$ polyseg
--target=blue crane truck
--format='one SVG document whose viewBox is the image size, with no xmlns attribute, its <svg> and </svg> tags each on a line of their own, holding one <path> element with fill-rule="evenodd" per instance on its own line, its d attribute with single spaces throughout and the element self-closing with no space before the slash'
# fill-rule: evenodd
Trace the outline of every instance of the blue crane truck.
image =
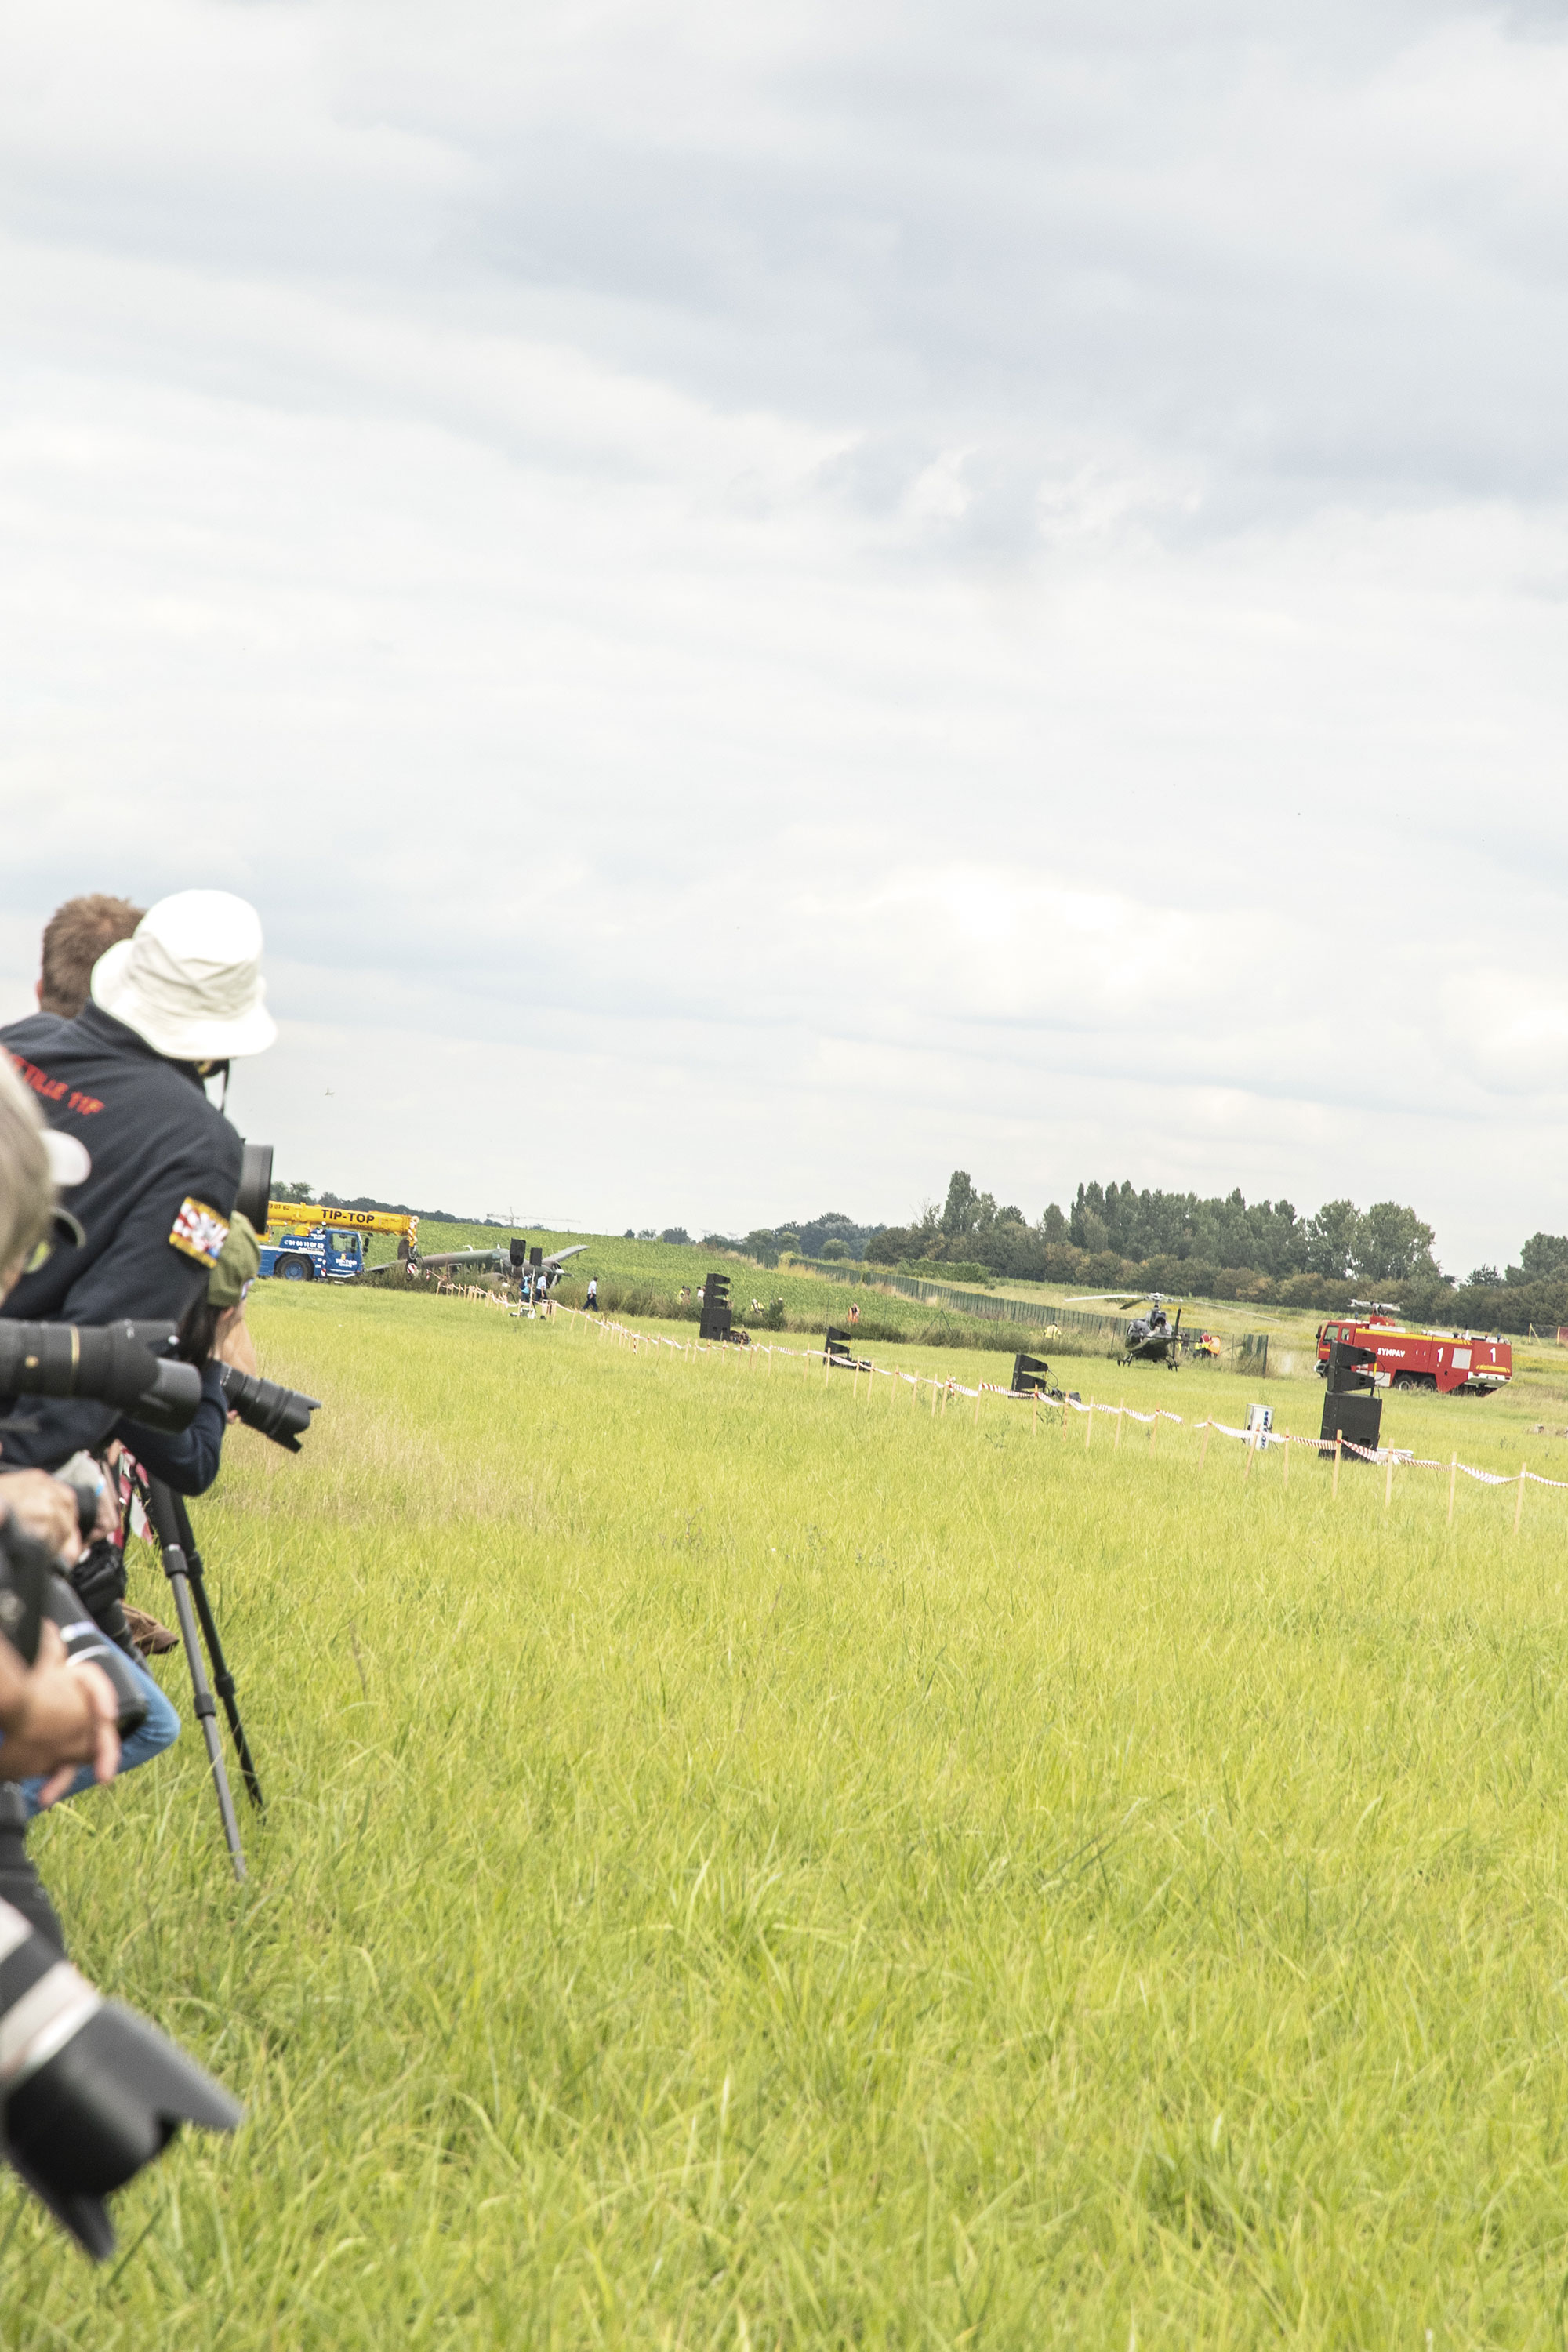
<svg viewBox="0 0 1568 2352">
<path fill-rule="evenodd" d="M 416 1245 L 416 1218 L 405 1213 L 326 1208 L 308 1203 L 270 1202 L 267 1231 L 261 1242 L 259 1276 L 294 1280 L 350 1281 L 363 1272 L 368 1234 L 390 1232 L 407 1236 L 411 1245 Z"/>
</svg>

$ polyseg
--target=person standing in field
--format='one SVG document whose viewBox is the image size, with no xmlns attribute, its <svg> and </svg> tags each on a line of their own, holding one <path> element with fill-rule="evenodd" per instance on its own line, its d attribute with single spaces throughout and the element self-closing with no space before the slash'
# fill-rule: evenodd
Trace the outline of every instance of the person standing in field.
<svg viewBox="0 0 1568 2352">
<path fill-rule="evenodd" d="M 591 1312 L 596 1311 L 598 1303 L 598 1290 L 596 1277 L 591 1277 L 588 1284 L 585 1302 L 586 1309 Z"/>
</svg>

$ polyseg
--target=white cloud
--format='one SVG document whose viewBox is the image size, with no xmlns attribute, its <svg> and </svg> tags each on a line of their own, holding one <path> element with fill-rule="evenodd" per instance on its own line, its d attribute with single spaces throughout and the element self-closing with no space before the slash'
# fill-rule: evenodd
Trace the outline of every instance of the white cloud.
<svg viewBox="0 0 1568 2352">
<path fill-rule="evenodd" d="M 1560 982 L 1565 598 L 1563 26 L 1459 9 L 973 9 L 453 6 L 37 3 L 9 12 L 0 290 L 11 332 L 0 390 L 0 636 L 7 646 L 1 960 L 19 1003 L 39 919 L 68 889 L 222 880 L 256 897 L 271 939 L 283 1044 L 237 1085 L 241 1114 L 314 1181 L 605 1222 L 748 1223 L 822 1204 L 902 1216 L 958 1162 L 1035 1212 L 1081 1177 L 1415 1200 L 1461 1265 L 1568 1220 L 1554 1175 L 1568 1123 Z"/>
</svg>

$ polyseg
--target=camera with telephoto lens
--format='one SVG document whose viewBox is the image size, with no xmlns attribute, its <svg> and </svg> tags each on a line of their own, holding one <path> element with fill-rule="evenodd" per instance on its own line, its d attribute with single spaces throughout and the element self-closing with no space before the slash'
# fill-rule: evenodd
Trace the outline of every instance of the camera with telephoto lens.
<svg viewBox="0 0 1568 2352">
<path fill-rule="evenodd" d="M 101 2262 L 114 2250 L 114 2232 L 103 2200 L 160 2153 L 184 2122 L 232 2131 L 244 2111 L 217 2083 L 145 2020 L 104 1998 L 11 1906 L 0 1900 L 0 2146 L 21 2177 L 90 2256 Z M 57 1596 L 61 1582 L 45 1549 L 7 1520 L 0 1523 L 0 1625 L 29 1666 L 36 1660 L 42 1622 L 60 1610 L 80 1621 L 74 1595 Z M 110 1671 L 112 1657 L 94 1654 L 93 1662 Z"/>
<path fill-rule="evenodd" d="M 243 2118 L 243 2108 L 199 2066 L 142 2016 L 103 1998 L 12 1906 L 0 1900 L 0 2095 L 5 2154 L 26 2182 L 93 2259 L 104 2261 L 114 2249 L 114 2231 L 102 2200 L 159 2155 L 184 2121 L 216 2130 L 233 2130 Z"/>
<path fill-rule="evenodd" d="M 321 1401 L 225 1363 L 216 1367 L 227 1406 L 242 1423 L 290 1452 L 300 1453 L 299 1436 L 310 1431 L 313 1411 L 321 1408 Z"/>
</svg>

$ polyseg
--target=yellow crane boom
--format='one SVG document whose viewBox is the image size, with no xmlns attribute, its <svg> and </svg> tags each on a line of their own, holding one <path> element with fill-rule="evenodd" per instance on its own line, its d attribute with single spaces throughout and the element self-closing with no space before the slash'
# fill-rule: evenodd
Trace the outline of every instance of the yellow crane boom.
<svg viewBox="0 0 1568 2352">
<path fill-rule="evenodd" d="M 414 1213 L 356 1210 L 300 1202 L 268 1201 L 268 1230 L 324 1226 L 364 1232 L 414 1235 L 419 1221 Z"/>
</svg>

